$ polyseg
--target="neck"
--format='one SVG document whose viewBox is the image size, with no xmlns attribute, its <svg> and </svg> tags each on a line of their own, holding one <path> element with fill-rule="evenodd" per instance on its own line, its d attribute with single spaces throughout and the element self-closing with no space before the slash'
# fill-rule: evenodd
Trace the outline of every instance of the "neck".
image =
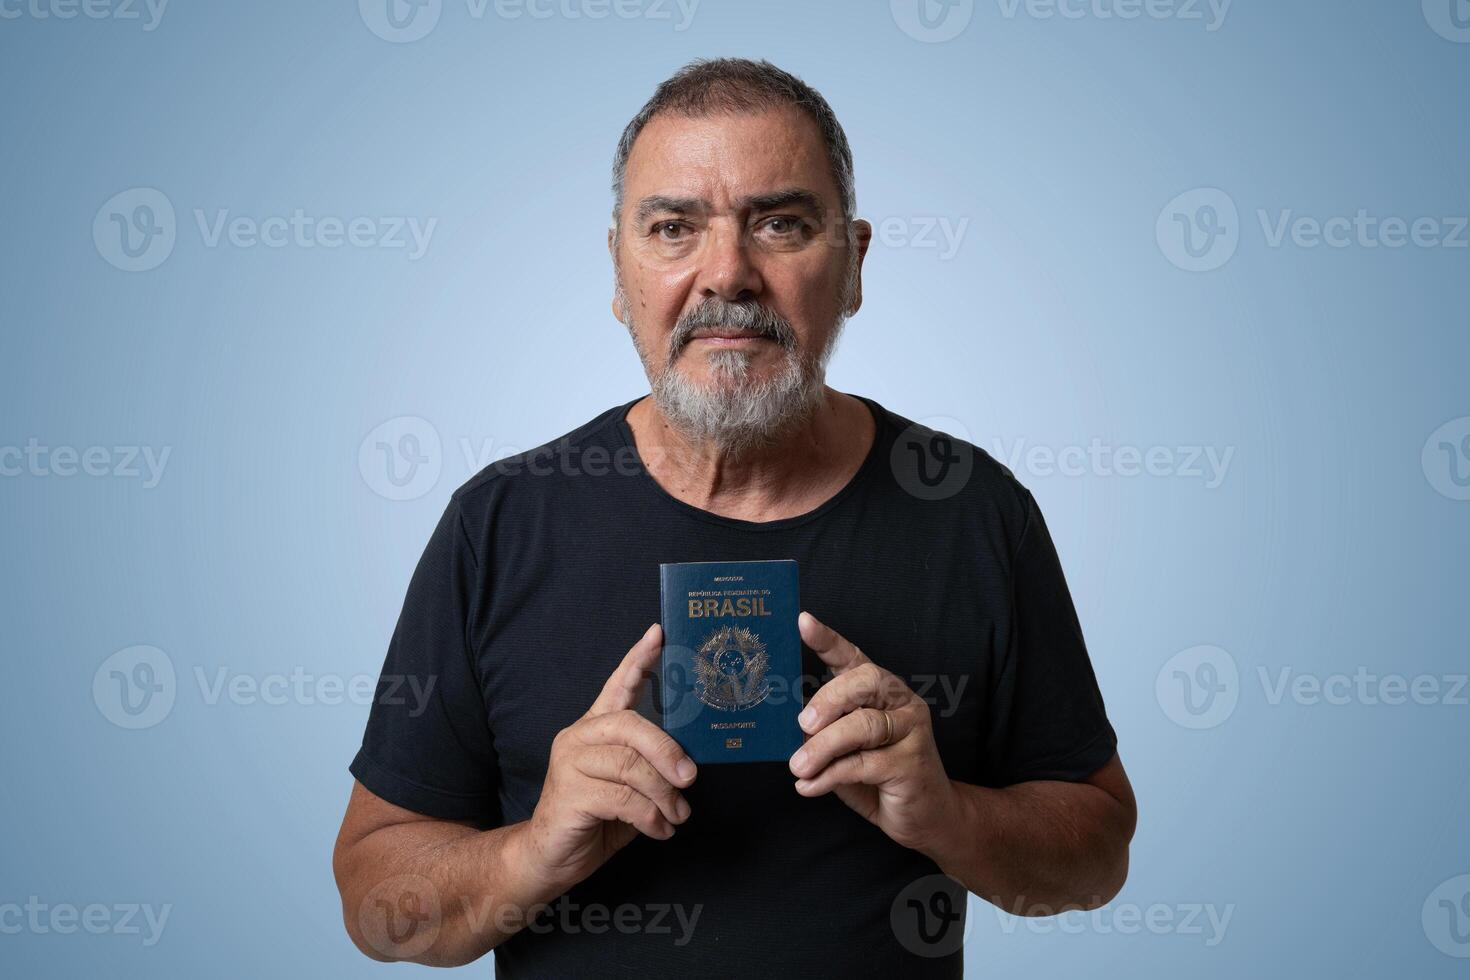
<svg viewBox="0 0 1470 980">
<path fill-rule="evenodd" d="M 734 453 L 711 442 L 692 439 L 668 421 L 650 396 L 639 400 L 626 415 L 646 470 L 664 490 L 685 503 L 722 516 L 754 521 L 769 521 L 800 515 L 818 507 L 844 486 L 862 465 L 876 435 L 872 413 L 861 400 L 824 386 L 822 399 L 809 416 L 796 422 L 768 443 Z"/>
</svg>

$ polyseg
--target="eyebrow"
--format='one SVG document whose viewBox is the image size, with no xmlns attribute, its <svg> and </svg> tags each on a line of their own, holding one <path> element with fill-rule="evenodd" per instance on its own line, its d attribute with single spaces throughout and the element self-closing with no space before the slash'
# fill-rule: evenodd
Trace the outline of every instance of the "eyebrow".
<svg viewBox="0 0 1470 980">
<path fill-rule="evenodd" d="M 738 201 L 737 208 L 762 213 L 780 209 L 793 207 L 806 210 L 815 214 L 821 214 L 824 210 L 821 198 L 815 193 L 804 188 L 794 187 L 765 194 L 749 196 Z M 709 203 L 701 199 L 654 195 L 640 200 L 635 211 L 635 221 L 641 224 L 657 214 L 676 214 L 680 215 L 709 213 Z"/>
<path fill-rule="evenodd" d="M 637 223 L 641 224 L 657 214 L 669 213 L 682 215 L 701 212 L 709 210 L 704 202 L 694 198 L 680 198 L 656 195 L 641 199 L 638 204 L 635 217 Z"/>
<path fill-rule="evenodd" d="M 780 209 L 793 208 L 804 209 L 819 215 L 824 209 L 820 197 L 812 191 L 802 188 L 790 188 L 767 194 L 747 198 L 740 202 L 742 206 L 757 212 L 767 212 Z"/>
</svg>

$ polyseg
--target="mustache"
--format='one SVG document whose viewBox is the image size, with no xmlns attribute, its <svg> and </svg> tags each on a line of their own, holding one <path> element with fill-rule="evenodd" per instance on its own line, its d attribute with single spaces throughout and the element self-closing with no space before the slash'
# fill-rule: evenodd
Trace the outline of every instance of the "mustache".
<svg viewBox="0 0 1470 980">
<path fill-rule="evenodd" d="M 790 321 L 769 308 L 754 302 L 730 302 L 717 297 L 710 297 L 680 318 L 671 334 L 670 341 L 670 356 L 676 355 L 690 339 L 690 335 L 697 329 L 723 327 L 749 331 L 776 342 L 789 350 L 794 350 L 797 342 L 796 333 Z"/>
</svg>

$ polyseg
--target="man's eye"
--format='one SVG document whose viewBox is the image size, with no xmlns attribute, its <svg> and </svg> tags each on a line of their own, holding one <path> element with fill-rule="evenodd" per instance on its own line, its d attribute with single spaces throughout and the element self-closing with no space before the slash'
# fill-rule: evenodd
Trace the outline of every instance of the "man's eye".
<svg viewBox="0 0 1470 980">
<path fill-rule="evenodd" d="M 793 237 L 800 233 L 803 224 L 794 217 L 782 217 L 774 217 L 768 220 L 765 226 L 767 230 L 778 237 Z"/>
<path fill-rule="evenodd" d="M 680 222 L 662 222 L 655 226 L 655 231 L 663 240 L 670 241 L 679 240 L 687 230 Z"/>
</svg>

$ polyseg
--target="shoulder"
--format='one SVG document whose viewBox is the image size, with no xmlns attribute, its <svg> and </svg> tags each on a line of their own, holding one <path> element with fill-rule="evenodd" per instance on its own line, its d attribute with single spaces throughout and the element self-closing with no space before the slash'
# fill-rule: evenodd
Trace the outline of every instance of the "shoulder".
<svg viewBox="0 0 1470 980">
<path fill-rule="evenodd" d="M 957 530 L 963 529 L 987 539 L 996 549 L 1012 554 L 1038 514 L 1036 500 L 1011 469 L 980 446 L 966 424 L 951 417 L 929 416 L 915 419 L 864 398 L 878 416 L 879 454 L 896 498 L 919 513 Z"/>
<path fill-rule="evenodd" d="M 631 401 L 609 408 L 583 423 L 530 449 L 490 462 L 451 494 L 451 508 L 456 509 L 469 521 L 494 509 L 497 503 L 509 496 L 554 492 L 565 489 L 572 478 L 611 470 L 620 465 L 626 467 L 630 461 L 619 457 L 634 454 L 622 433 L 621 424 Z"/>
<path fill-rule="evenodd" d="M 976 443 L 968 427 L 957 419 L 933 416 L 916 420 L 885 407 L 870 398 L 864 398 L 879 416 L 878 435 L 895 479 L 902 487 L 921 499 L 936 500 L 955 499 L 958 503 L 971 505 L 986 502 L 1024 515 L 1035 504 L 1031 493 L 1015 476 L 1011 469 Z"/>
</svg>

